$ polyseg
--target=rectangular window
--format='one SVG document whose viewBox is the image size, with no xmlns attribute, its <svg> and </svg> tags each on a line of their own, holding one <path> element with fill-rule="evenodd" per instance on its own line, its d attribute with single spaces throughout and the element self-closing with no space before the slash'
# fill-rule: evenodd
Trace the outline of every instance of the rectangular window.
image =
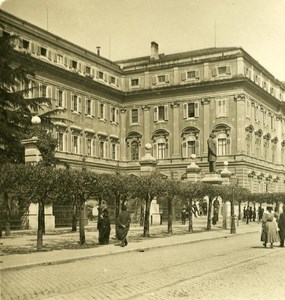
<svg viewBox="0 0 285 300">
<path fill-rule="evenodd" d="M 62 64 L 63 64 L 63 55 L 59 54 L 57 54 L 57 58 L 56 59 L 57 63 Z"/>
<path fill-rule="evenodd" d="M 133 124 L 137 124 L 139 123 L 138 116 L 139 118 L 138 113 L 138 109 L 132 109 L 131 112 L 131 123 Z"/>
<path fill-rule="evenodd" d="M 138 86 L 139 84 L 139 79 L 135 78 L 137 79 L 131 79 L 131 86 Z"/>
<path fill-rule="evenodd" d="M 111 107 L 111 122 L 116 122 L 116 108 L 115 107 Z"/>
<path fill-rule="evenodd" d="M 192 79 L 195 78 L 196 72 L 194 71 L 188 71 L 187 73 L 187 77 L 188 79 Z"/>
<path fill-rule="evenodd" d="M 105 156 L 105 142 L 104 141 L 100 141 L 99 148 L 99 156 L 102 158 L 106 157 Z"/>
<path fill-rule="evenodd" d="M 29 41 L 25 40 L 22 41 L 23 48 L 28 50 L 29 49 L 29 45 L 30 45 Z"/>
<path fill-rule="evenodd" d="M 77 136 L 73 136 L 73 153 L 78 154 L 79 152 L 79 137 Z"/>
<path fill-rule="evenodd" d="M 99 115 L 100 119 L 105 119 L 105 105 L 101 103 L 100 102 L 99 109 Z"/>
<path fill-rule="evenodd" d="M 104 79 L 104 73 L 100 71 L 98 73 L 98 78 L 100 79 Z"/>
<path fill-rule="evenodd" d="M 111 76 L 110 78 L 110 82 L 111 84 L 115 84 L 116 82 L 116 81 L 115 77 Z"/>
<path fill-rule="evenodd" d="M 91 75 L 91 68 L 88 66 L 86 66 L 85 71 L 86 74 Z"/>
<path fill-rule="evenodd" d="M 158 106 L 158 121 L 166 120 L 165 119 L 165 111 L 164 106 Z"/>
<path fill-rule="evenodd" d="M 183 117 L 186 119 L 193 118 L 197 118 L 199 115 L 199 103 L 197 102 L 191 102 L 189 103 L 183 103 Z"/>
<path fill-rule="evenodd" d="M 112 144 L 112 150 L 111 157 L 112 159 L 116 159 L 117 158 L 116 151 L 116 144 Z"/>
<path fill-rule="evenodd" d="M 74 111 L 78 111 L 78 96 L 77 95 L 73 95 L 72 98 L 72 110 Z"/>
<path fill-rule="evenodd" d="M 86 142 L 86 146 L 87 156 L 92 156 L 92 142 L 93 142 L 91 138 L 87 138 Z"/>
<path fill-rule="evenodd" d="M 71 65 L 73 69 L 77 69 L 77 61 L 71 60 Z"/>
<path fill-rule="evenodd" d="M 62 132 L 58 132 L 58 146 L 57 144 L 58 151 L 64 151 L 64 134 Z"/>
<path fill-rule="evenodd" d="M 218 67 L 218 74 L 221 75 L 226 74 L 227 73 L 227 69 L 226 66 L 222 66 L 224 67 Z"/>
<path fill-rule="evenodd" d="M 47 55 L 47 49 L 42 47 L 40 47 L 40 55 L 46 57 Z"/>
<path fill-rule="evenodd" d="M 64 91 L 60 90 L 58 92 L 58 105 L 59 107 L 63 107 L 64 106 L 63 103 L 63 92 Z"/>
<path fill-rule="evenodd" d="M 218 99 L 217 102 L 217 117 L 227 116 L 227 112 L 226 99 Z"/>
<path fill-rule="evenodd" d="M 188 118 L 192 118 L 195 117 L 195 103 L 188 103 Z"/>
<path fill-rule="evenodd" d="M 271 129 L 274 130 L 275 128 L 275 120 L 274 116 L 271 116 Z"/>
<path fill-rule="evenodd" d="M 87 99 L 86 104 L 87 105 L 86 110 L 87 115 L 89 115 L 90 117 L 91 113 L 91 100 L 89 99 Z"/>
<path fill-rule="evenodd" d="M 47 86 L 45 85 L 41 85 L 40 88 L 40 97 L 46 98 L 47 96 Z"/>
<path fill-rule="evenodd" d="M 159 75 L 158 77 L 157 75 L 158 83 L 162 83 L 166 82 L 166 76 L 164 75 Z"/>
</svg>

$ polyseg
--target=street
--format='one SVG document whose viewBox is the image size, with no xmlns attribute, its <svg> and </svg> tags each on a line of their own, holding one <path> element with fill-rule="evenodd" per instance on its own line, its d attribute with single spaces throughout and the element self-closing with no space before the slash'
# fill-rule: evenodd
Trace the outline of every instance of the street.
<svg viewBox="0 0 285 300">
<path fill-rule="evenodd" d="M 244 235 L 233 235 L 227 238 L 197 242 L 189 244 L 121 254 L 94 258 L 62 264 L 47 266 L 40 266 L 15 270 L 3 270 L 1 277 L 1 299 L 125 299 L 243 299 L 285 299 L 285 249 L 277 246 L 273 249 L 262 247 L 258 232 Z"/>
</svg>

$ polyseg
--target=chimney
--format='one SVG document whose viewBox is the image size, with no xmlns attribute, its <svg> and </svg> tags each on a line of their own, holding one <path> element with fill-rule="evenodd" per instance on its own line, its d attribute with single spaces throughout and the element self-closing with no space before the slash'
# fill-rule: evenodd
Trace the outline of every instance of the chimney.
<svg viewBox="0 0 285 300">
<path fill-rule="evenodd" d="M 150 60 L 155 60 L 159 59 L 158 49 L 158 45 L 157 43 L 153 41 L 152 43 L 151 41 L 151 53 Z"/>
<path fill-rule="evenodd" d="M 102 47 L 98 46 L 96 47 L 97 49 L 97 55 L 100 56 L 100 48 Z"/>
</svg>

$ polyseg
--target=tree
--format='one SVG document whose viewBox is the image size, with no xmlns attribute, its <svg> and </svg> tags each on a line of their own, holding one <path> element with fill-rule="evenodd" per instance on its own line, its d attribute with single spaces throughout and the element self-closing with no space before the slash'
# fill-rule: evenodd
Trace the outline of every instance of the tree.
<svg viewBox="0 0 285 300">
<path fill-rule="evenodd" d="M 34 77 L 32 60 L 28 54 L 19 54 L 15 55 L 14 47 L 18 41 L 17 37 L 4 36 L 0 38 L 0 145 L 0 162 L 10 162 L 15 163 L 24 162 L 24 149 L 20 141 L 25 138 L 29 137 L 31 126 L 31 119 L 35 112 L 43 110 L 43 104 L 50 104 L 50 99 L 44 98 L 29 98 L 25 96 L 35 88 L 28 86 Z M 21 64 L 15 57 L 25 57 L 28 63 L 25 65 Z"/>
<path fill-rule="evenodd" d="M 172 222 L 173 224 L 173 202 L 175 198 L 180 192 L 180 182 L 173 180 L 168 179 L 162 182 L 162 195 L 164 195 L 167 201 L 168 213 L 168 233 L 171 234 L 173 233 Z"/>
<path fill-rule="evenodd" d="M 149 230 L 150 216 L 150 207 L 152 199 L 157 195 L 159 195 L 163 190 L 162 183 L 162 179 L 160 175 L 155 173 L 151 175 L 134 178 L 133 187 L 133 193 L 136 197 L 140 198 L 144 201 L 145 205 L 145 214 L 144 219 L 143 236 L 148 238 L 150 234 Z"/>
</svg>

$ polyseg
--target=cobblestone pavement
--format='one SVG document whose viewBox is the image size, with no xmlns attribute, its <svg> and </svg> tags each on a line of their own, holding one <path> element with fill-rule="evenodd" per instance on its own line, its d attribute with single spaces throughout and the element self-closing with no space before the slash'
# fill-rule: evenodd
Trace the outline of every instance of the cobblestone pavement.
<svg viewBox="0 0 285 300">
<path fill-rule="evenodd" d="M 281 271 L 285 269 L 285 248 L 264 249 L 259 241 L 259 233 L 252 233 L 247 235 L 233 236 L 224 239 L 203 241 L 197 243 L 154 249 L 143 252 L 134 252 L 88 259 L 64 264 L 49 266 L 40 266 L 18 270 L 3 270 L 1 279 L 2 283 L 1 299 L 115 299 L 224 299 L 246 300 L 251 299 L 285 299 L 285 272 Z"/>
</svg>

